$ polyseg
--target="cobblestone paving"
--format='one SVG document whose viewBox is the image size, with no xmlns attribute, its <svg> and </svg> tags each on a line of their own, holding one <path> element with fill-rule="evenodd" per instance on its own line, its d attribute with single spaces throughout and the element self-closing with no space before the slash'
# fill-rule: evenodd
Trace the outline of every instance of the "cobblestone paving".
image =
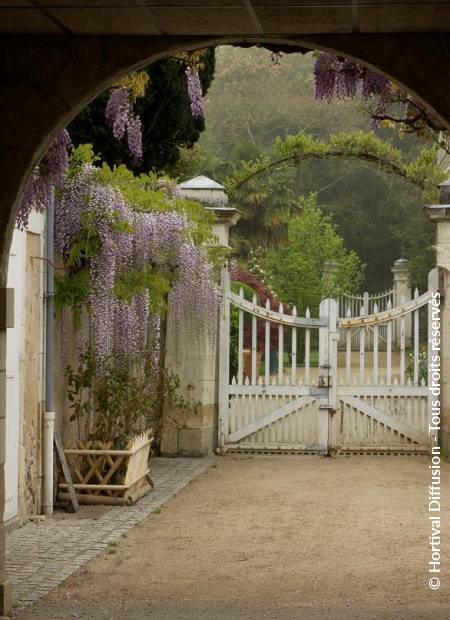
<svg viewBox="0 0 450 620">
<path fill-rule="evenodd" d="M 158 508 L 211 465 L 213 457 L 203 458 L 154 458 L 152 466 L 152 477 L 155 483 L 155 489 L 135 505 L 130 507 L 117 507 L 81 506 L 78 514 L 56 513 L 53 519 L 28 523 L 7 535 L 6 546 L 6 558 L 7 568 L 13 589 L 13 601 L 15 606 L 23 606 L 31 603 L 44 595 L 63 581 L 80 567 L 105 549 Z"/>
</svg>

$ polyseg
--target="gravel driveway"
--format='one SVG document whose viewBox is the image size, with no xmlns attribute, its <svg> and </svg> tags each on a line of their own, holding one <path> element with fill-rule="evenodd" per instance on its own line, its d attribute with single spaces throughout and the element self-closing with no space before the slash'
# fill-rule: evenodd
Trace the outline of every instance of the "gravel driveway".
<svg viewBox="0 0 450 620">
<path fill-rule="evenodd" d="M 139 620 L 144 618 L 173 620 L 258 619 L 283 619 L 328 620 L 360 619 L 439 620 L 450 619 L 450 464 L 442 465 L 442 569 L 440 590 L 433 592 L 428 587 L 429 536 L 431 532 L 427 511 L 429 474 L 427 457 L 407 456 L 340 457 L 333 459 L 311 456 L 235 458 L 230 455 L 217 459 L 217 464 L 168 502 L 159 513 L 150 516 L 112 548 L 89 563 L 31 609 L 15 613 L 19 619 L 67 619 L 75 617 L 96 620 Z"/>
</svg>

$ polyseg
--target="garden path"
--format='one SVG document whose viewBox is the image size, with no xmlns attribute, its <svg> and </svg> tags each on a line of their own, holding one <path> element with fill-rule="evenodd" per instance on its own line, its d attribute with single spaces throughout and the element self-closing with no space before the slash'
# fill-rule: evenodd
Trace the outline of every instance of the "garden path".
<svg viewBox="0 0 450 620">
<path fill-rule="evenodd" d="M 80 506 L 80 511 L 75 514 L 57 510 L 52 519 L 31 521 L 9 533 L 6 538 L 6 561 L 8 574 L 13 586 L 13 600 L 16 607 L 26 606 L 44 595 L 79 568 L 103 551 L 113 549 L 119 539 L 151 513 L 160 509 L 161 505 L 198 475 L 206 470 L 212 462 L 212 458 L 154 458 L 152 462 L 152 476 L 156 489 L 132 507 Z"/>
</svg>

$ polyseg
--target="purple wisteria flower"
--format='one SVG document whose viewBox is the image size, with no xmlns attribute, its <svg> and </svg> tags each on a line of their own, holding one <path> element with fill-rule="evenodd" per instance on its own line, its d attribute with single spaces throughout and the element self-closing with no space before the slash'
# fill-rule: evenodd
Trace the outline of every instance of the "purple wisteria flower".
<svg viewBox="0 0 450 620">
<path fill-rule="evenodd" d="M 130 94 L 126 87 L 118 87 L 111 90 L 106 109 L 106 119 L 112 130 L 114 136 L 117 140 L 122 141 L 126 138 L 129 152 L 132 160 L 135 165 L 139 163 L 142 159 L 142 132 L 141 121 L 138 115 L 134 113 Z"/>
<path fill-rule="evenodd" d="M 190 65 L 186 67 L 185 73 L 187 81 L 187 88 L 190 101 L 191 111 L 193 118 L 202 118 L 204 114 L 203 109 L 203 98 L 202 87 L 198 71 Z"/>
<path fill-rule="evenodd" d="M 142 159 L 142 127 L 140 117 L 133 114 L 129 116 L 126 127 L 128 148 L 132 160 L 135 165 L 139 163 Z"/>
<path fill-rule="evenodd" d="M 31 211 L 33 208 L 42 212 L 47 206 L 52 198 L 55 187 L 59 187 L 63 183 L 68 164 L 68 150 L 71 145 L 71 141 L 68 132 L 64 129 L 55 139 L 48 150 L 46 154 L 34 169 L 25 189 L 25 193 L 19 208 L 16 218 L 16 224 L 22 230 L 26 228 L 28 224 Z"/>
<path fill-rule="evenodd" d="M 134 270 L 138 272 L 148 267 L 174 273 L 175 282 L 169 297 L 169 302 L 179 323 L 191 316 L 202 322 L 215 315 L 219 298 L 214 271 L 204 248 L 196 246 L 191 239 L 191 224 L 186 216 L 175 211 L 153 212 L 136 212 L 125 202 L 120 190 L 98 182 L 96 168 L 86 163 L 75 177 L 68 178 L 56 203 L 55 224 L 55 236 L 58 249 L 66 256 L 86 225 L 98 238 L 100 246 L 98 252 L 87 260 L 90 282 L 89 311 L 89 332 L 100 375 L 105 360 L 112 354 L 124 365 L 140 352 L 149 350 L 153 366 L 158 367 L 160 345 L 159 340 L 160 320 L 155 315 L 150 321 L 151 289 L 140 290 L 128 300 L 117 299 L 116 286 L 121 274 Z"/>
<path fill-rule="evenodd" d="M 111 89 L 106 108 L 106 119 L 112 130 L 114 137 L 118 140 L 122 140 L 125 134 L 128 119 L 132 111 L 130 97 L 127 89 L 123 87 Z"/>
<path fill-rule="evenodd" d="M 355 98 L 360 85 L 361 95 L 365 100 L 378 96 L 385 101 L 391 93 L 391 86 L 389 80 L 383 76 L 370 70 L 359 64 L 347 59 L 341 59 L 334 55 L 321 51 L 317 55 L 314 67 L 315 91 L 316 98 L 330 102 L 334 98 Z"/>
</svg>

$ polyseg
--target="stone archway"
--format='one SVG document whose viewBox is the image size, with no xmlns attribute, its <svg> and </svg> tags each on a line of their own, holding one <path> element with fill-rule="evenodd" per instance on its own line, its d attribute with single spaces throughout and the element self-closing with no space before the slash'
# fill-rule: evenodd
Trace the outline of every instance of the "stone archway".
<svg viewBox="0 0 450 620">
<path fill-rule="evenodd" d="M 265 44 L 304 52 L 315 49 L 328 50 L 359 61 L 384 74 L 408 90 L 432 109 L 445 126 L 450 126 L 450 91 L 443 76 L 450 74 L 450 42 L 445 34 L 419 34 L 403 35 L 354 34 L 348 35 L 312 35 L 307 37 L 251 36 L 191 37 L 91 37 L 80 38 L 60 37 L 9 37 L 0 42 L 0 78 L 2 86 L 0 101 L 0 186 L 2 190 L 0 197 L 0 286 L 4 285 L 7 255 L 14 218 L 15 207 L 19 200 L 29 173 L 60 129 L 67 125 L 81 109 L 101 92 L 128 72 L 180 51 L 222 44 L 245 45 Z"/>
<path fill-rule="evenodd" d="M 55 135 L 94 97 L 129 71 L 167 56 L 178 51 L 221 44 L 248 45 L 264 44 L 296 48 L 300 51 L 317 48 L 333 51 L 360 61 L 392 78 L 430 106 L 446 126 L 450 126 L 450 92 L 443 77 L 450 74 L 450 47 L 448 34 L 361 34 L 290 36 L 258 35 L 185 36 L 181 37 L 162 36 L 82 37 L 59 36 L 55 37 L 6 37 L 0 41 L 0 82 L 2 86 L 0 98 L 0 229 L 0 294 L 6 285 L 7 263 L 16 209 L 31 171 Z M 0 320 L 0 512 L 3 513 L 4 496 L 5 386 L 6 320 Z M 10 606 L 9 588 L 4 568 L 4 530 L 0 526 L 0 613 L 6 613 Z M 4 295 L 0 295 L 0 319 L 5 316 Z"/>
</svg>

